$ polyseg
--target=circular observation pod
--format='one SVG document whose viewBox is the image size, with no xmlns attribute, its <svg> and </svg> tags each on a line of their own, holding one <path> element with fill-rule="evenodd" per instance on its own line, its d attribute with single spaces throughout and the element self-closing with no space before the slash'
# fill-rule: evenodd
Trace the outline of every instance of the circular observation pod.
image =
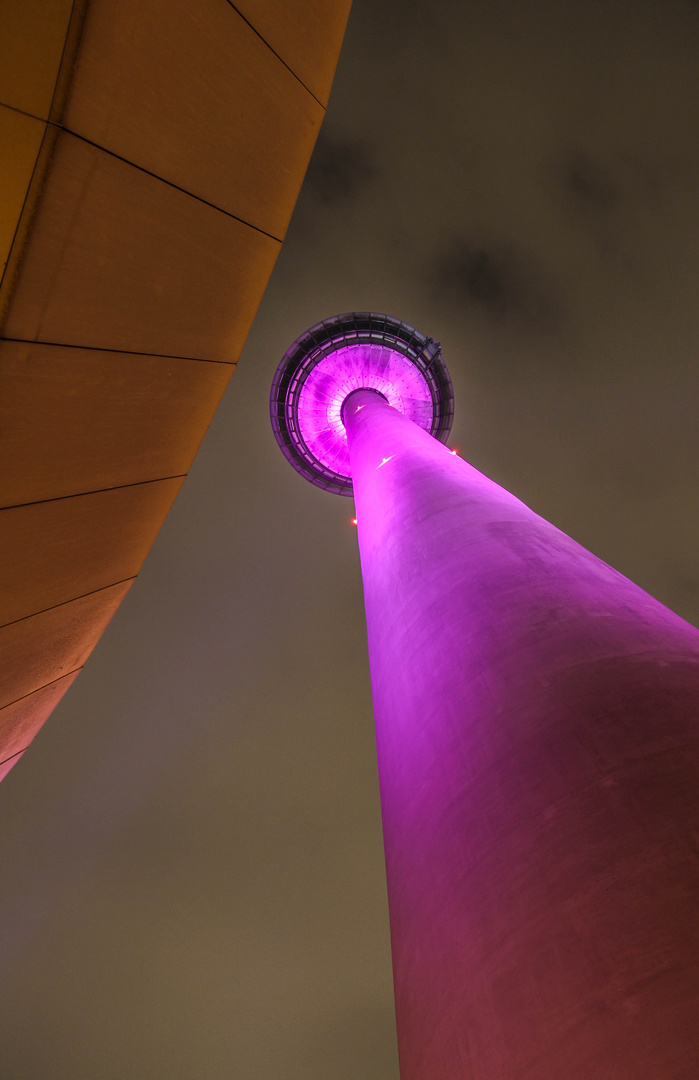
<svg viewBox="0 0 699 1080">
<path fill-rule="evenodd" d="M 270 401 L 271 424 L 277 441 L 285 457 L 300 474 L 318 487 L 347 497 L 353 494 L 347 439 L 341 413 L 344 401 L 355 389 L 373 389 L 383 396 L 388 403 L 443 443 L 447 439 L 453 422 L 453 391 L 450 377 L 442 358 L 440 344 L 405 323 L 384 314 L 352 312 L 324 320 L 303 333 L 285 353 L 273 379 Z"/>
</svg>

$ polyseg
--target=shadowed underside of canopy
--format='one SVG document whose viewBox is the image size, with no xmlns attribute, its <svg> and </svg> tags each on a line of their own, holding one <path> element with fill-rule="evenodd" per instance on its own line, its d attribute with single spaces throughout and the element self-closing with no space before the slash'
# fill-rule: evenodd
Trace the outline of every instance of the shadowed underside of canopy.
<svg viewBox="0 0 699 1080">
<path fill-rule="evenodd" d="M 0 778 L 14 765 L 80 670 L 138 572 L 175 497 L 232 373 L 280 248 L 326 107 L 349 8 L 348 0 L 163 0 L 6 0 L 0 44 L 0 252 L 2 258 L 0 370 Z"/>
</svg>

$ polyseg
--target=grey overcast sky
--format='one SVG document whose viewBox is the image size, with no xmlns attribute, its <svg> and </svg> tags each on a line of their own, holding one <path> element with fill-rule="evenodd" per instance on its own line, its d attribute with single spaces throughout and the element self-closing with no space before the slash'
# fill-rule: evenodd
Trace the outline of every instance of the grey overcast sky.
<svg viewBox="0 0 699 1080">
<path fill-rule="evenodd" d="M 699 4 L 685 0 L 356 0 L 326 120 L 279 262 L 240 363 L 192 471 L 135 585 L 87 666 L 25 758 L 0 786 L 2 971 L 0 990 L 0 1076 L 17 1080 L 397 1080 L 386 900 L 360 576 L 350 501 L 319 492 L 293 472 L 276 448 L 267 418 L 268 388 L 279 357 L 297 334 L 322 317 L 349 310 L 385 310 L 441 340 L 457 393 L 452 446 L 538 511 L 688 619 L 699 622 L 697 409 L 699 325 Z"/>
</svg>

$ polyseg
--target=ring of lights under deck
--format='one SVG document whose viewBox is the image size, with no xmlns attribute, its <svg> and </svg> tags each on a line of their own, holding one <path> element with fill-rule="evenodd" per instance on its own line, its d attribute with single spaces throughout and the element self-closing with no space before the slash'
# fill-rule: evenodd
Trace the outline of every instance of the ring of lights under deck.
<svg viewBox="0 0 699 1080">
<path fill-rule="evenodd" d="M 273 380 L 270 402 L 271 422 L 279 447 L 295 469 L 318 487 L 343 495 L 352 496 L 347 440 L 341 416 L 342 403 L 353 390 L 371 389 L 380 393 L 394 407 L 442 442 L 448 438 L 453 418 L 453 391 L 438 343 L 397 319 L 374 313 L 350 313 L 323 321 L 302 334 L 284 355 Z"/>
</svg>

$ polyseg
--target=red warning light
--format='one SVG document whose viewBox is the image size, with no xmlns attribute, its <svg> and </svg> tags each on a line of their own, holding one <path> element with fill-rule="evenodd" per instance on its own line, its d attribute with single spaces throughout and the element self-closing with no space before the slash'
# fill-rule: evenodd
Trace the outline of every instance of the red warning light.
<svg viewBox="0 0 699 1080">
<path fill-rule="evenodd" d="M 356 526 L 357 524 L 357 519 L 356 517 L 352 519 L 352 524 Z"/>
</svg>

